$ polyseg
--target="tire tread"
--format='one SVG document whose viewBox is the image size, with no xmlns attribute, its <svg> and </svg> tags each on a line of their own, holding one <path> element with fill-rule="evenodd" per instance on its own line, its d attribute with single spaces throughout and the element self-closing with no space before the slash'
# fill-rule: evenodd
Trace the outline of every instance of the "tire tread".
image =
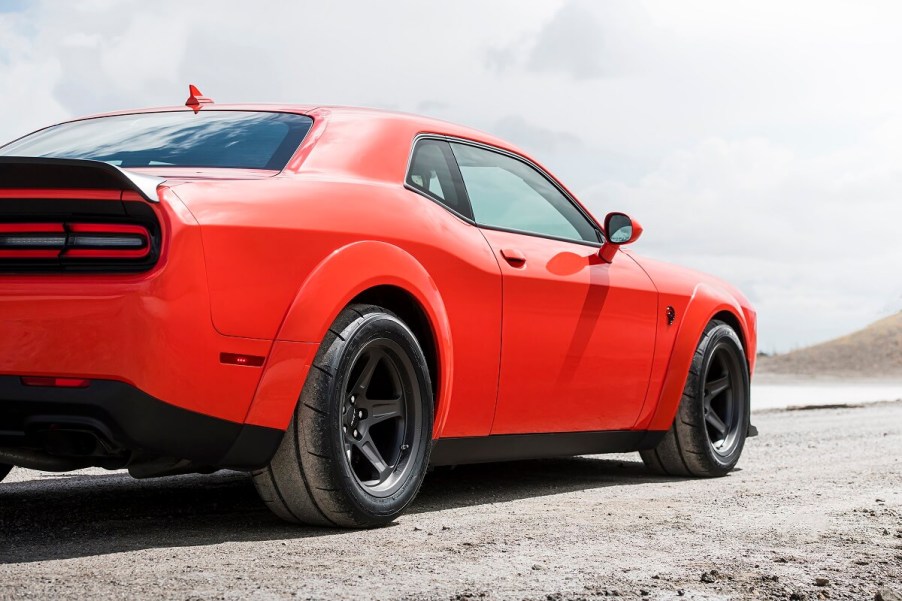
<svg viewBox="0 0 902 601">
<path fill-rule="evenodd" d="M 384 524 L 385 520 L 375 519 L 360 507 L 356 506 L 343 490 L 338 478 L 334 457 L 322 451 L 330 448 L 329 433 L 333 417 L 329 401 L 335 376 L 338 372 L 344 344 L 353 334 L 348 328 L 355 328 L 375 314 L 397 318 L 393 313 L 375 305 L 355 304 L 344 309 L 326 333 L 313 362 L 296 408 L 282 443 L 276 453 L 268 470 L 260 470 L 254 473 L 254 481 L 261 496 L 273 512 L 288 521 L 317 526 L 368 527 Z"/>
<path fill-rule="evenodd" d="M 724 322 L 713 319 L 705 328 L 691 362 L 683 392 L 673 423 L 663 438 L 654 449 L 641 451 L 640 455 L 647 468 L 652 472 L 666 476 L 703 477 L 721 476 L 730 471 L 735 464 L 735 460 L 729 466 L 719 465 L 710 458 L 705 422 L 697 417 L 697 401 L 708 348 L 715 336 L 732 336 L 740 352 L 742 351 L 741 343 L 732 328 Z M 737 461 L 742 447 L 741 443 L 736 456 Z M 748 421 L 748 408 L 746 406 L 745 417 Z M 724 329 L 729 330 L 729 334 L 724 334 Z"/>
</svg>

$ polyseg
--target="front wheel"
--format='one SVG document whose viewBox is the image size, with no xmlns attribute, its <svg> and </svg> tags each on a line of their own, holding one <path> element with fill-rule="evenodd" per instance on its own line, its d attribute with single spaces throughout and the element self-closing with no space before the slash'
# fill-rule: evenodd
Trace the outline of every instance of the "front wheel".
<svg viewBox="0 0 902 601">
<path fill-rule="evenodd" d="M 11 470 L 13 466 L 2 464 L 0 464 L 0 481 L 1 481 L 8 475 Z"/>
<path fill-rule="evenodd" d="M 396 316 L 383 308 L 363 304 L 349 306 L 336 319 L 323 341 L 309 373 L 290 426 L 268 468 L 254 472 L 255 487 L 272 511 L 287 521 L 319 526 L 368 527 L 383 525 L 397 517 L 414 498 L 425 476 L 431 448 L 433 413 L 431 384 L 425 356 L 411 330 Z"/>
<path fill-rule="evenodd" d="M 661 474 L 679 476 L 716 477 L 725 475 L 735 467 L 741 454 L 749 428 L 750 401 L 748 368 L 741 341 L 735 331 L 726 323 L 714 320 L 706 327 L 694 355 L 678 411 L 670 430 L 654 449 L 641 451 L 641 456 L 648 469 Z"/>
</svg>

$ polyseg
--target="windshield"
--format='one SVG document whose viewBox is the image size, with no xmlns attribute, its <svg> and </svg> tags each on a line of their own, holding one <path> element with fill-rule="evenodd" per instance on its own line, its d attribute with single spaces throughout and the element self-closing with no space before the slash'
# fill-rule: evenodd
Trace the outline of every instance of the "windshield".
<svg viewBox="0 0 902 601">
<path fill-rule="evenodd" d="M 61 124 L 36 132 L 0 148 L 0 155 L 14 156 L 82 159 L 101 161 L 120 167 L 151 167 L 236 168 L 282 170 L 311 127 L 312 119 L 303 115 L 286 113 L 235 111 L 202 111 L 195 113 L 188 111 L 133 114 L 89 119 Z"/>
</svg>

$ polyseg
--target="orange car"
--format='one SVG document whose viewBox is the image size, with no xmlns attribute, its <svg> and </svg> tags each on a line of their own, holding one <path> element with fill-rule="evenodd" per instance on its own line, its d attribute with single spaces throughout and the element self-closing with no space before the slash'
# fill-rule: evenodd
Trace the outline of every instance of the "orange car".
<svg viewBox="0 0 902 601">
<path fill-rule="evenodd" d="M 14 466 L 59 472 L 97 465 L 143 477 L 225 468 L 250 471 L 264 502 L 284 519 L 314 525 L 373 526 L 391 521 L 412 501 L 430 465 L 639 450 L 651 470 L 670 475 L 720 476 L 734 468 L 749 433 L 749 376 L 755 360 L 756 315 L 741 292 L 717 279 L 619 250 L 640 236 L 641 226 L 622 213 L 610 213 L 601 225 L 549 171 L 515 147 L 481 132 L 422 117 L 366 109 L 310 106 L 214 105 L 193 88 L 187 106 L 132 111 L 76 120 L 39 130 L 0 149 L 0 476 Z"/>
</svg>

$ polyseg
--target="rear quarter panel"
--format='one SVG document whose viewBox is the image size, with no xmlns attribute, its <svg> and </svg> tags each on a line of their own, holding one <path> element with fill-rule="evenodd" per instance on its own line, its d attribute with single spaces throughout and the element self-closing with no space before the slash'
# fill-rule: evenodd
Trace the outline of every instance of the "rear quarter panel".
<svg viewBox="0 0 902 601">
<path fill-rule="evenodd" d="M 491 426 L 500 353 L 501 296 L 500 267 L 479 231 L 432 201 L 395 184 L 368 179 L 309 173 L 248 182 L 239 181 L 195 183 L 174 188 L 201 225 L 211 300 L 211 318 L 217 330 L 228 336 L 275 339 L 279 342 L 318 343 L 339 312 L 355 295 L 372 286 L 391 285 L 403 288 L 417 298 L 431 318 L 434 337 L 439 341 L 440 373 L 437 431 L 446 436 L 487 435 Z M 252 415 L 252 422 L 284 428 L 294 407 L 283 404 Z M 299 377 L 295 385 L 298 393 L 303 383 Z"/>
</svg>

